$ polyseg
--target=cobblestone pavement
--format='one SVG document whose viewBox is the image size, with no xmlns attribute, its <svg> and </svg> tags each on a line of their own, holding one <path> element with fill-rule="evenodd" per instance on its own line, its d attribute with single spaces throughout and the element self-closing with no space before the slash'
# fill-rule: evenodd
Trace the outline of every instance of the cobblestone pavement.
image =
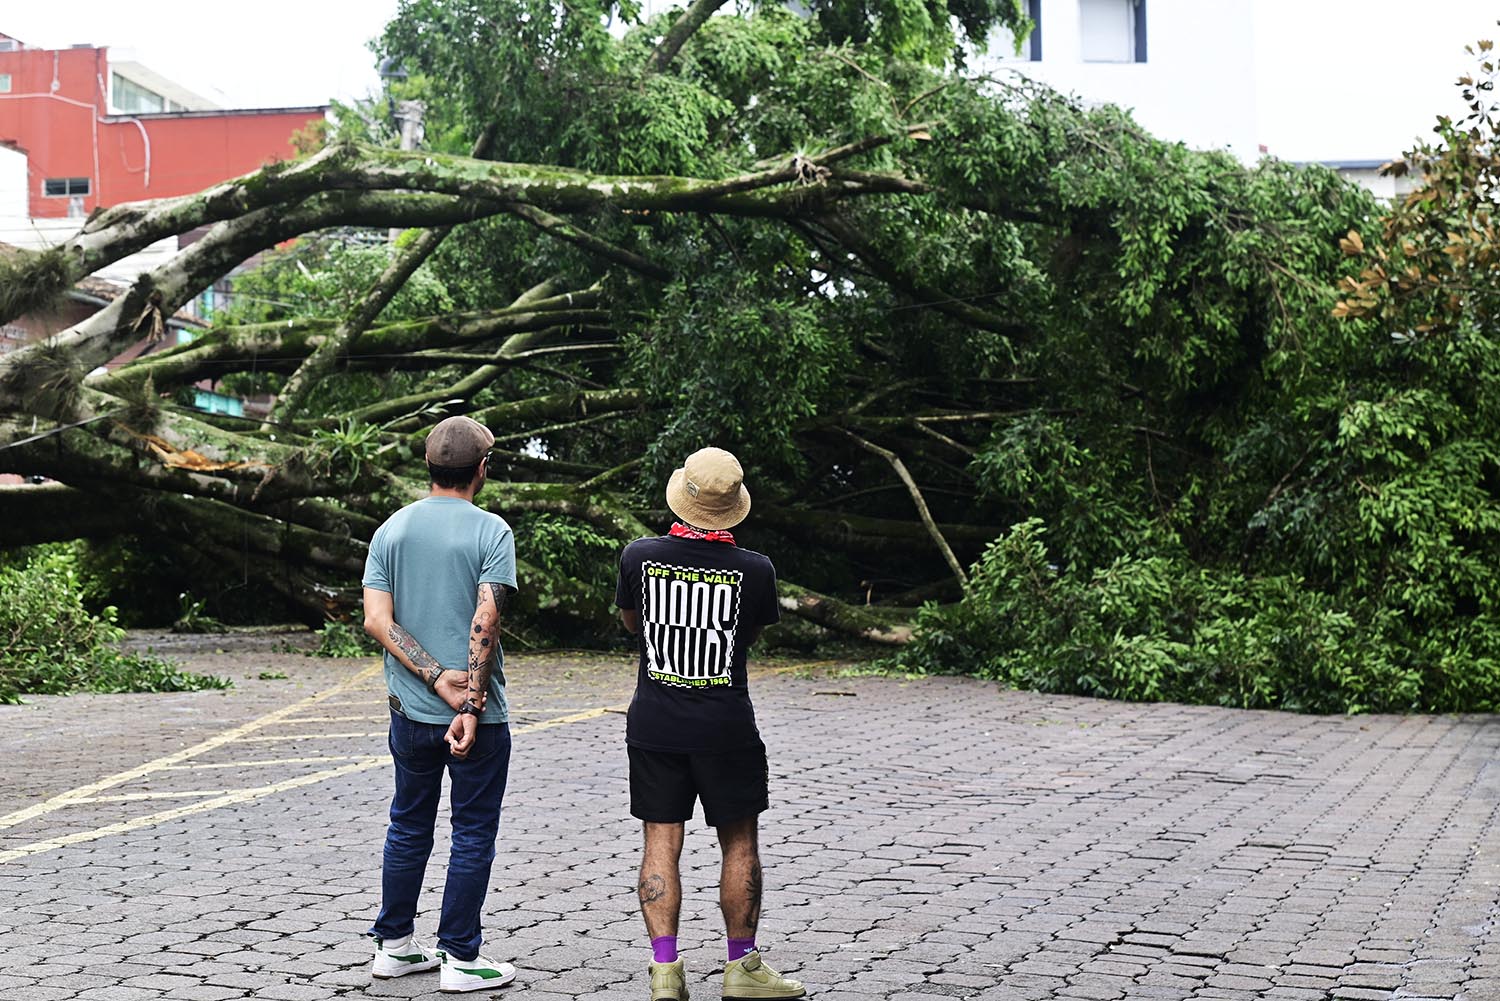
<svg viewBox="0 0 1500 1001">
<path fill-rule="evenodd" d="M 1500 801 L 1500 721 L 1489 717 L 1321 718 L 1164 705 L 1143 706 L 1011 692 L 973 680 L 865 678 L 783 665 L 757 668 L 752 685 L 772 760 L 774 808 L 762 824 L 767 896 L 761 935 L 770 963 L 805 980 L 816 999 L 1453 998 L 1500 1001 L 1500 875 L 1495 817 Z M 0 745 L 9 779 L 0 792 L 0 992 L 5 1001 L 378 997 L 438 998 L 432 973 L 370 984 L 366 931 L 377 905 L 379 850 L 389 787 L 383 696 L 371 662 L 314 660 L 264 649 L 184 654 L 191 665 L 233 675 L 234 691 L 152 696 L 84 696 L 0 709 Z M 516 960 L 522 975 L 502 996 L 643 999 L 647 948 L 635 909 L 638 827 L 628 819 L 622 730 L 633 670 L 624 658 L 584 655 L 512 658 L 515 752 L 486 919 L 489 955 Z M 686 840 L 683 942 L 695 997 L 715 998 L 723 947 L 715 903 L 716 849 L 711 832 L 695 821 Z M 435 857 L 418 931 L 431 936 L 444 868 Z"/>
</svg>

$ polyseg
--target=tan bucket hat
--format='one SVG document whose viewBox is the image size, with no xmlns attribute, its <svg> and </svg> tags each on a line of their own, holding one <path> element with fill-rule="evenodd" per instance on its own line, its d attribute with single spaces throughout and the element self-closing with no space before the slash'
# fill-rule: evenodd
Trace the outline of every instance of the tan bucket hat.
<svg viewBox="0 0 1500 1001">
<path fill-rule="evenodd" d="M 686 523 L 698 528 L 716 530 L 728 529 L 743 521 L 751 508 L 751 498 L 743 483 L 743 469 L 734 454 L 716 447 L 706 447 L 690 455 L 682 467 L 674 470 L 665 492 L 668 507 Z"/>
</svg>

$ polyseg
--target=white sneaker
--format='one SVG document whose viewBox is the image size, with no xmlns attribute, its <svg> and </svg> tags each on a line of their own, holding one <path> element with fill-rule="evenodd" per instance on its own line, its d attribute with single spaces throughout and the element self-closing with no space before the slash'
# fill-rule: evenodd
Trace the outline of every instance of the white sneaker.
<svg viewBox="0 0 1500 1001">
<path fill-rule="evenodd" d="M 407 974 L 432 970 L 440 966 L 439 954 L 418 944 L 412 935 L 399 939 L 376 939 L 372 972 L 373 978 L 384 979 L 399 977 Z"/>
<path fill-rule="evenodd" d="M 438 955 L 441 959 L 440 992 L 456 993 L 499 988 L 509 984 L 515 979 L 517 971 L 512 964 L 490 960 L 481 955 L 472 961 L 461 961 L 439 950 Z"/>
</svg>

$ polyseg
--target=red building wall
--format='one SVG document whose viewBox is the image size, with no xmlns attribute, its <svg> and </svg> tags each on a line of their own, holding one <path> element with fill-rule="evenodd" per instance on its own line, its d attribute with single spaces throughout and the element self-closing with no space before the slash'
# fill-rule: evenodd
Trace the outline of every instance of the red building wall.
<svg viewBox="0 0 1500 1001">
<path fill-rule="evenodd" d="M 83 198 L 83 212 L 122 202 L 187 194 L 295 154 L 290 141 L 295 131 L 323 118 L 324 108 L 213 111 L 110 116 L 107 101 L 110 70 L 105 47 L 57 50 L 23 49 L 0 52 L 0 73 L 11 76 L 11 91 L 0 94 L 0 140 L 27 153 L 30 216 L 59 217 L 68 215 L 70 198 L 43 195 L 45 179 L 89 178 L 91 192 Z"/>
</svg>

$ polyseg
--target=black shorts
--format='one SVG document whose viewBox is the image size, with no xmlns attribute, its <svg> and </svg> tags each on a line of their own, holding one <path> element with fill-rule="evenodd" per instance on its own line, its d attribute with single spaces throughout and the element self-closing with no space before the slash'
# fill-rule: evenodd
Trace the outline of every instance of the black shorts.
<svg viewBox="0 0 1500 1001">
<path fill-rule="evenodd" d="M 671 753 L 628 746 L 630 770 L 631 814 L 640 820 L 659 823 L 685 822 L 692 817 L 695 797 L 702 801 L 707 824 L 716 827 L 759 814 L 768 808 L 768 764 L 764 744 L 758 741 L 755 745 L 731 752 L 699 754 Z"/>
</svg>

